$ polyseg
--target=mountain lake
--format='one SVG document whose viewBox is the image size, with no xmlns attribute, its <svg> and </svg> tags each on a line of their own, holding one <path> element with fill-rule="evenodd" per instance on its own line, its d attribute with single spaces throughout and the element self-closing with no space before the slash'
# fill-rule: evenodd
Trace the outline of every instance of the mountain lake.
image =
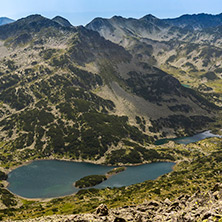
<svg viewBox="0 0 222 222">
<path fill-rule="evenodd" d="M 39 160 L 17 168 L 8 174 L 8 180 L 9 184 L 8 188 L 11 192 L 26 198 L 49 198 L 69 195 L 79 191 L 79 189 L 74 186 L 73 183 L 83 177 L 90 175 L 103 175 L 115 167 L 79 162 L 52 160 Z M 154 163 L 135 166 L 127 166 L 126 170 L 118 174 L 112 176 L 107 180 L 96 186 L 93 188 L 118 187 L 127 186 L 148 180 L 152 180 L 164 174 L 171 172 L 175 163 L 165 162 L 157 162 L 159 163 Z"/>
</svg>

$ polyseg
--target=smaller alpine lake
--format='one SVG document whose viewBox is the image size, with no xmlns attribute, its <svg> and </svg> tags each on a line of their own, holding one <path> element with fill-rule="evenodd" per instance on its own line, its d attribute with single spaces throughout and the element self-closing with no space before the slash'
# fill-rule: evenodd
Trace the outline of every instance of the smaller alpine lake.
<svg viewBox="0 0 222 222">
<path fill-rule="evenodd" d="M 103 175 L 115 167 L 85 163 L 67 161 L 51 160 L 38 160 L 40 161 L 35 161 L 27 165 L 22 166 L 9 173 L 8 180 L 9 184 L 8 189 L 12 192 L 20 196 L 27 198 L 50 198 L 73 194 L 79 190 L 73 184 L 74 182 L 87 175 Z M 118 174 L 112 176 L 107 180 L 96 186 L 93 188 L 117 187 L 128 186 L 134 184 L 143 182 L 147 180 L 152 180 L 164 174 L 171 172 L 175 163 L 163 162 L 157 162 L 159 163 L 154 163 L 135 166 L 128 166 L 126 170 Z"/>
<path fill-rule="evenodd" d="M 203 132 L 190 137 L 173 138 L 171 139 L 161 139 L 156 141 L 155 144 L 156 145 L 162 145 L 169 142 L 169 141 L 173 141 L 180 144 L 186 144 L 184 145 L 191 143 L 197 142 L 204 139 L 213 137 L 217 137 L 222 138 L 222 136 L 220 135 L 215 134 L 211 133 L 211 131 L 209 130 L 204 132 Z"/>
</svg>

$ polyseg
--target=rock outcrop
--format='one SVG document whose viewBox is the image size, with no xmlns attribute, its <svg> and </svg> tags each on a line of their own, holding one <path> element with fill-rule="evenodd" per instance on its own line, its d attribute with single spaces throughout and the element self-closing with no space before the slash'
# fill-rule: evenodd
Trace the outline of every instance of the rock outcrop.
<svg viewBox="0 0 222 222">
<path fill-rule="evenodd" d="M 108 213 L 108 209 L 106 205 L 105 204 L 101 204 L 96 210 L 96 214 L 99 216 L 107 216 L 109 212 Z"/>
</svg>

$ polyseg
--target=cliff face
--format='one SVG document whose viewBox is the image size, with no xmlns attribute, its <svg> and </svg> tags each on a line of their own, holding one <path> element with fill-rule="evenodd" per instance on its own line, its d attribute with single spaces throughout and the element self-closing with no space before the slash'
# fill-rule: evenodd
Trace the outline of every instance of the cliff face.
<svg viewBox="0 0 222 222">
<path fill-rule="evenodd" d="M 125 206 L 120 208 L 112 209 L 108 209 L 106 205 L 102 204 L 96 209 L 95 213 L 89 214 L 72 215 L 66 216 L 61 216 L 57 215 L 26 220 L 23 220 L 23 222 L 41 221 L 48 222 L 46 221 L 63 222 L 79 221 L 90 222 L 90 221 L 97 222 L 101 222 L 105 221 L 110 222 L 122 222 L 131 221 L 142 222 L 175 221 L 184 221 L 188 222 L 203 221 L 220 221 L 222 218 L 222 187 L 217 184 L 211 191 L 202 193 L 198 192 L 194 193 L 192 196 L 184 194 L 172 202 L 168 199 L 159 202 L 151 201 L 138 205 Z"/>
</svg>

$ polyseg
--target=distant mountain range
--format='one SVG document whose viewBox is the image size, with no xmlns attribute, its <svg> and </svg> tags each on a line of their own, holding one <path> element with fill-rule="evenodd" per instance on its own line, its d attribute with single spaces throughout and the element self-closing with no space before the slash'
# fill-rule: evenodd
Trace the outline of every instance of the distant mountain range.
<svg viewBox="0 0 222 222">
<path fill-rule="evenodd" d="M 201 14 L 185 15 L 183 15 L 177 18 L 169 19 L 163 19 L 166 23 L 172 25 L 177 26 L 182 28 L 186 28 L 196 30 L 201 30 L 205 28 L 216 27 L 222 25 L 222 13 L 217 15 L 214 15 L 202 13 Z"/>
<path fill-rule="evenodd" d="M 13 22 L 15 21 L 11 19 L 6 17 L 0 17 L 0 26 L 3 25 L 8 24 Z"/>
<path fill-rule="evenodd" d="M 207 14 L 201 13 L 203 14 L 183 15 L 177 18 L 165 19 L 160 19 L 150 14 L 147 15 L 139 19 L 131 18 L 126 18 L 119 16 L 115 16 L 110 19 L 98 18 L 96 18 L 85 27 L 87 27 L 93 29 L 102 28 L 105 24 L 108 25 L 109 23 L 109 28 L 116 22 L 117 22 L 122 25 L 126 25 L 125 27 L 127 30 L 129 26 L 131 23 L 131 28 L 137 28 L 137 32 L 141 27 L 143 30 L 147 29 L 147 31 L 151 28 L 152 28 L 156 27 L 157 31 L 160 28 L 168 28 L 173 26 L 191 30 L 201 30 L 206 28 L 210 28 L 220 26 L 222 25 L 222 14 L 215 15 Z M 133 26 L 133 25 L 137 25 L 138 26 Z"/>
<path fill-rule="evenodd" d="M 139 19 L 129 18 L 124 18 L 119 16 L 115 16 L 110 19 L 96 18 L 86 26 L 86 28 L 99 32 L 104 38 L 122 46 L 128 51 L 133 54 L 141 61 L 145 61 L 169 73 L 178 79 L 186 86 L 195 88 L 198 92 L 204 92 L 206 96 L 218 104 L 222 105 L 222 98 L 220 94 L 215 95 L 215 92 L 221 93 L 220 83 L 222 76 L 222 18 L 222 14 L 217 15 L 203 14 L 195 15 L 184 15 L 178 18 L 172 19 L 159 19 L 151 15 L 147 15 Z"/>
<path fill-rule="evenodd" d="M 150 14 L 139 19 L 131 18 L 126 18 L 119 16 L 115 16 L 109 19 L 100 18 L 96 18 L 86 26 L 89 29 L 97 31 L 106 38 L 116 42 L 121 40 L 124 37 L 129 37 L 127 36 L 142 38 L 149 38 L 152 40 L 156 40 L 161 41 L 173 39 L 176 40 L 185 40 L 190 41 L 191 39 L 186 37 L 192 37 L 192 41 L 196 40 L 197 41 L 201 39 L 199 35 L 219 33 L 222 25 L 222 14 L 215 15 L 205 14 L 184 15 L 180 17 L 171 19 L 160 19 Z M 200 34 L 193 39 L 192 33 L 195 36 L 197 33 Z M 207 41 L 208 39 L 203 40 Z"/>
</svg>

